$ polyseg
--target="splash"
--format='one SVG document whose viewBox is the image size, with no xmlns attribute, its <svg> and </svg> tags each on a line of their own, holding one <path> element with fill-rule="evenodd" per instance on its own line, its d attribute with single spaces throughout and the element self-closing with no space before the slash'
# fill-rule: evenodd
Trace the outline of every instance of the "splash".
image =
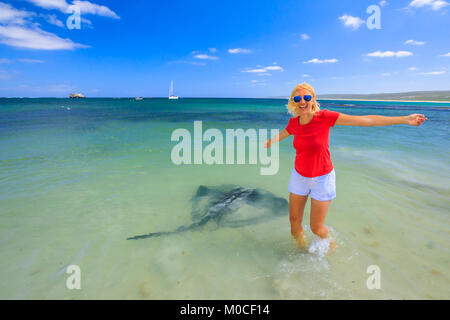
<svg viewBox="0 0 450 320">
<path fill-rule="evenodd" d="M 330 252 L 337 247 L 337 237 L 338 235 L 336 230 L 330 226 L 326 226 L 328 230 L 328 238 L 323 239 L 312 233 L 309 226 L 304 226 L 305 234 L 306 238 L 312 238 L 312 240 L 308 250 L 309 253 L 322 258 L 326 256 L 326 254 Z"/>
<path fill-rule="evenodd" d="M 318 255 L 319 257 L 323 257 L 326 255 L 330 248 L 330 238 L 327 238 L 323 239 L 315 235 L 314 234 L 314 238 L 308 250 L 309 253 Z"/>
<path fill-rule="evenodd" d="M 286 252 L 286 256 L 278 265 L 275 270 L 272 280 L 272 286 L 279 298 L 286 299 L 303 299 L 306 297 L 309 299 L 352 299 L 352 292 L 344 285 L 344 281 L 336 271 L 333 265 L 343 263 L 348 257 L 345 253 L 343 256 L 337 255 L 327 255 L 332 245 L 331 241 L 334 241 L 344 248 L 344 243 L 338 233 L 334 228 L 327 226 L 329 237 L 324 240 L 313 234 L 308 226 L 303 226 L 308 249 L 299 251 L 296 247 L 291 251 Z"/>
</svg>

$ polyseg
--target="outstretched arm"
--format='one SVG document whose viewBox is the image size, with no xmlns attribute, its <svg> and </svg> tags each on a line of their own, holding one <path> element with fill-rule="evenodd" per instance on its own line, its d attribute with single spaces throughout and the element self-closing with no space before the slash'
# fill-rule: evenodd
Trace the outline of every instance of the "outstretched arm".
<svg viewBox="0 0 450 320">
<path fill-rule="evenodd" d="M 341 113 L 335 123 L 336 125 L 357 126 L 371 127 L 374 126 L 382 126 L 398 124 L 407 124 L 416 126 L 420 126 L 427 118 L 422 114 L 413 114 L 406 116 L 389 117 L 385 116 L 374 115 L 358 116 L 354 116 Z"/>
<path fill-rule="evenodd" d="M 270 139 L 266 141 L 264 147 L 266 148 L 270 148 L 272 143 L 281 141 L 290 135 L 288 131 L 285 129 L 284 128 L 281 132 L 274 136 Z"/>
</svg>

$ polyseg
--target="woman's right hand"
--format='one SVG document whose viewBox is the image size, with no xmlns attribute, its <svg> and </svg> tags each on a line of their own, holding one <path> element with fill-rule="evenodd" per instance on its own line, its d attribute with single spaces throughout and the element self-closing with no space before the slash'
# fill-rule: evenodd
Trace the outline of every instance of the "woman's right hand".
<svg viewBox="0 0 450 320">
<path fill-rule="evenodd" d="M 264 145 L 264 148 L 270 148 L 272 143 L 271 139 L 269 140 L 267 140 Z"/>
</svg>

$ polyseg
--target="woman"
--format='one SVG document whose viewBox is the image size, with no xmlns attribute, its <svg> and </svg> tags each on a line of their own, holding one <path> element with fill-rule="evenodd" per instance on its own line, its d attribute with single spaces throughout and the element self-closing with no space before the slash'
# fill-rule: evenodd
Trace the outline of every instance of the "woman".
<svg viewBox="0 0 450 320">
<path fill-rule="evenodd" d="M 329 151 L 329 131 L 334 125 L 353 126 L 383 126 L 397 124 L 406 124 L 418 126 L 428 119 L 423 114 L 413 114 L 406 116 L 391 117 L 374 115 L 354 116 L 324 109 L 320 111 L 314 90 L 307 82 L 296 86 L 293 91 L 287 106 L 289 112 L 293 115 L 285 129 L 265 143 L 265 148 L 270 148 L 272 143 L 281 141 L 291 135 L 295 135 L 293 144 L 296 151 L 295 165 L 291 175 L 289 186 L 290 195 L 289 199 L 291 232 L 299 247 L 305 247 L 304 232 L 302 225 L 303 214 L 308 195 L 311 195 L 311 204 L 310 221 L 311 231 L 322 239 L 328 238 L 328 231 L 324 224 L 327 212 L 332 199 L 336 197 L 335 174 Z M 334 243 L 331 239 L 329 247 L 333 247 Z"/>
</svg>

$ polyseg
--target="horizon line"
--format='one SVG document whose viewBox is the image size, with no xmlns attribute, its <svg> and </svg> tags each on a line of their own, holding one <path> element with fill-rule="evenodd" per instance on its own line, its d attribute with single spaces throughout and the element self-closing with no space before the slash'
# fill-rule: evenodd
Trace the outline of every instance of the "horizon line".
<svg viewBox="0 0 450 320">
<path fill-rule="evenodd" d="M 450 100 L 416 100 L 394 99 L 388 99 L 384 100 L 380 99 L 368 99 L 360 98 L 362 99 L 352 98 L 335 98 L 331 97 L 329 98 L 318 98 L 317 101 L 354 101 L 377 102 L 401 102 L 438 103 L 450 103 Z M 93 99 L 125 99 L 136 100 L 136 97 L 88 97 L 80 98 L 58 97 L 53 97 L 0 97 L 0 99 L 68 99 L 76 101 L 78 100 Z M 180 100 L 187 99 L 249 99 L 272 100 L 288 100 L 290 97 L 281 98 L 283 97 L 180 97 L 179 96 Z M 168 97 L 147 97 L 142 100 L 150 100 L 154 99 L 163 100 L 169 100 Z"/>
<path fill-rule="evenodd" d="M 430 93 L 434 92 L 439 93 L 448 92 L 450 95 L 450 90 L 424 90 L 422 91 L 408 91 L 394 92 L 386 93 L 388 92 L 372 93 L 343 93 L 321 94 L 317 96 L 318 100 L 347 100 L 351 99 L 356 100 L 355 97 L 371 96 L 380 95 L 412 94 L 413 93 L 417 94 Z M 68 96 L 60 97 L 62 96 L 43 96 L 37 97 L 21 96 L 9 97 L 3 96 L 2 99 L 27 99 L 25 98 L 34 99 L 44 98 L 65 99 L 91 99 L 95 98 L 102 99 L 100 98 L 123 99 L 134 99 L 138 97 L 145 99 L 168 99 L 168 96 L 154 96 L 156 97 L 148 96 L 146 97 L 142 96 L 98 96 L 94 97 L 72 98 Z M 280 100 L 289 99 L 289 95 L 284 96 L 252 97 L 211 97 L 179 96 L 179 98 L 184 99 L 278 99 Z M 394 101 L 388 99 L 383 101 Z"/>
</svg>

